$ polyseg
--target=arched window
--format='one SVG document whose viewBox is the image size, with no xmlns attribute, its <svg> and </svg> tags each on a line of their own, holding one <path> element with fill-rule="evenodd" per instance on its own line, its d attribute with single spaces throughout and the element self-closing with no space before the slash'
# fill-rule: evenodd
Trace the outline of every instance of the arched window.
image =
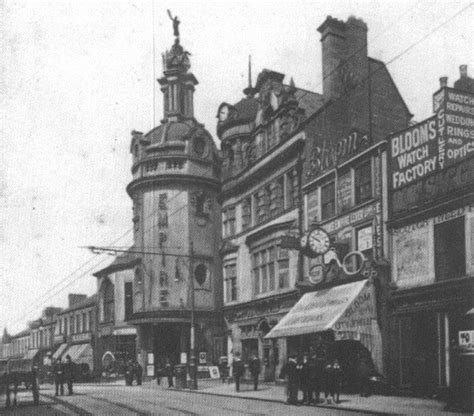
<svg viewBox="0 0 474 416">
<path fill-rule="evenodd" d="M 103 282 L 103 310 L 104 314 L 103 316 L 104 322 L 109 322 L 114 320 L 114 286 L 108 279 Z"/>
</svg>

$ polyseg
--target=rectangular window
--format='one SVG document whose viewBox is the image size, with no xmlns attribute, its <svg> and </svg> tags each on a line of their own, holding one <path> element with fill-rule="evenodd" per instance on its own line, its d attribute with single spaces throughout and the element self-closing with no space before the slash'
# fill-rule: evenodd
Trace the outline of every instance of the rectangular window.
<svg viewBox="0 0 474 416">
<path fill-rule="evenodd" d="M 235 207 L 230 207 L 223 210 L 223 237 L 227 237 L 231 236 L 235 234 Z"/>
<path fill-rule="evenodd" d="M 289 286 L 289 254 L 287 249 L 283 249 L 278 246 L 278 283 L 279 289 L 288 288 Z"/>
<path fill-rule="evenodd" d="M 462 277 L 466 274 L 466 256 L 465 233 L 465 216 L 438 224 L 435 224 L 434 228 L 435 250 L 435 267 L 436 281 Z"/>
<path fill-rule="evenodd" d="M 92 331 L 92 311 L 88 311 L 88 331 Z"/>
<path fill-rule="evenodd" d="M 81 319 L 82 315 L 80 314 L 79 313 L 76 317 L 76 333 L 80 333 L 82 330 L 82 324 Z"/>
<path fill-rule="evenodd" d="M 168 290 L 160 290 L 160 298 L 159 296 L 160 306 L 163 307 L 167 307 L 169 306 L 168 299 L 169 294 Z"/>
<path fill-rule="evenodd" d="M 355 203 L 356 205 L 371 199 L 372 197 L 372 174 L 371 161 L 370 159 L 361 165 L 354 169 L 355 193 Z"/>
<path fill-rule="evenodd" d="M 322 186 L 321 191 L 321 216 L 322 220 L 324 220 L 334 216 L 335 214 L 335 182 L 333 181 Z"/>
<path fill-rule="evenodd" d="M 244 230 L 248 229 L 251 225 L 252 217 L 251 213 L 252 215 L 251 197 L 247 197 L 249 198 L 245 198 L 242 202 L 242 230 Z"/>
<path fill-rule="evenodd" d="M 85 312 L 82 315 L 82 332 L 86 332 L 88 331 L 87 329 L 87 325 L 86 320 L 87 322 L 87 316 Z"/>
<path fill-rule="evenodd" d="M 295 207 L 296 203 L 295 196 L 295 192 L 294 179 L 293 177 L 295 173 L 295 169 L 294 171 L 293 169 L 285 175 L 286 177 L 286 206 L 287 208 L 291 208 Z"/>
<path fill-rule="evenodd" d="M 75 328 L 75 323 L 74 316 L 70 316 L 69 320 L 70 322 L 70 334 L 72 335 L 75 331 L 74 332 Z"/>
<path fill-rule="evenodd" d="M 133 283 L 131 282 L 125 282 L 124 288 L 125 298 L 124 300 L 125 304 L 124 306 L 125 310 L 125 320 L 127 320 L 131 318 L 133 313 Z"/>
<path fill-rule="evenodd" d="M 236 264 L 229 264 L 224 267 L 225 290 L 226 296 L 226 301 L 229 302 L 237 300 L 237 285 Z"/>
</svg>

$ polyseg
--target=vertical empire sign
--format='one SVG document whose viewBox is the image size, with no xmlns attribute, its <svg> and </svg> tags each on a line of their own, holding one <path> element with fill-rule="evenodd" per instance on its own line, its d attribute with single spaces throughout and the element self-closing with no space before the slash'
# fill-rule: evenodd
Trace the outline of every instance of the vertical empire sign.
<svg viewBox="0 0 474 416">
<path fill-rule="evenodd" d="M 453 165 L 473 155 L 474 155 L 474 95 L 464 92 L 445 87 L 433 96 L 433 109 L 436 114 L 437 128 L 438 156 L 439 168 L 442 169 Z"/>
</svg>

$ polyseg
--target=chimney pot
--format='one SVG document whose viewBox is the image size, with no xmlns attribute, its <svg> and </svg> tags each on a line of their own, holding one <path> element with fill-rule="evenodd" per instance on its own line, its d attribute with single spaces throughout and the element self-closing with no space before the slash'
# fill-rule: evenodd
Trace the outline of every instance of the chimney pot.
<svg viewBox="0 0 474 416">
<path fill-rule="evenodd" d="M 444 76 L 439 79 L 440 81 L 440 88 L 447 87 L 448 79 L 448 77 Z"/>
<path fill-rule="evenodd" d="M 468 74 L 467 73 L 468 68 L 466 64 L 462 64 L 464 65 L 460 65 L 460 74 L 461 78 L 467 78 Z"/>
</svg>

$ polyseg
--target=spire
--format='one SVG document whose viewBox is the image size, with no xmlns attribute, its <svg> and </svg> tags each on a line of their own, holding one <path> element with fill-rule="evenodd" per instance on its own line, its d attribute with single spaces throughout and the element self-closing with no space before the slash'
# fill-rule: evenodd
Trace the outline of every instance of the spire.
<svg viewBox="0 0 474 416">
<path fill-rule="evenodd" d="M 255 90 L 252 86 L 251 64 L 251 55 L 249 55 L 248 70 L 248 87 L 246 87 L 243 91 L 247 98 L 252 98 L 255 94 Z"/>
</svg>

